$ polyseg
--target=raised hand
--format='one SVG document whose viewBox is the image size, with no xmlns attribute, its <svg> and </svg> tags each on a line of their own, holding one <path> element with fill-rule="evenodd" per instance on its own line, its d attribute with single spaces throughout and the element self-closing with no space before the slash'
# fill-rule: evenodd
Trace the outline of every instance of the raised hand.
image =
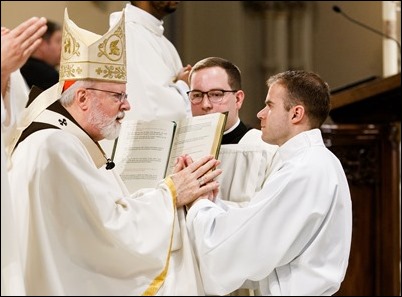
<svg viewBox="0 0 402 297">
<path fill-rule="evenodd" d="M 38 47 L 42 40 L 41 37 L 45 32 L 47 28 L 46 23 L 47 22 L 45 18 L 32 17 L 11 30 L 4 27 L 1 28 L 1 76 L 2 94 L 4 94 L 10 74 L 20 68 L 27 60 L 34 50 Z"/>
</svg>

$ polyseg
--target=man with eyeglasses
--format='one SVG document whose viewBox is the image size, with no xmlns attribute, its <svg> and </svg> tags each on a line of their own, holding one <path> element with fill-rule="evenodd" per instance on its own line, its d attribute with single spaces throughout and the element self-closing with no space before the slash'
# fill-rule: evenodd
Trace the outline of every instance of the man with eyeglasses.
<svg viewBox="0 0 402 297">
<path fill-rule="evenodd" d="M 222 140 L 222 144 L 236 144 L 244 142 L 243 138 L 247 137 L 247 133 L 261 135 L 259 131 L 248 126 L 240 120 L 239 115 L 245 96 L 245 94 L 241 87 L 241 74 L 239 68 L 231 62 L 225 59 L 218 57 L 209 57 L 197 62 L 193 67 L 189 74 L 190 91 L 187 92 L 191 103 L 191 108 L 193 116 L 202 115 L 217 112 L 228 112 L 228 116 L 224 134 Z"/>
<path fill-rule="evenodd" d="M 221 184 L 218 196 L 227 204 L 235 206 L 245 206 L 254 194 L 260 190 L 268 177 L 280 163 L 277 153 L 278 146 L 265 143 L 261 138 L 261 131 L 247 126 L 240 120 L 239 113 L 245 97 L 241 84 L 241 74 L 239 68 L 228 60 L 218 57 L 208 57 L 195 63 L 189 75 L 190 89 L 188 93 L 191 104 L 193 116 L 217 112 L 228 112 L 228 116 L 219 156 L 221 163 L 220 168 L 224 171 L 217 179 Z M 230 294 L 234 296 L 241 296 L 253 294 L 247 289 L 240 289 Z"/>
<path fill-rule="evenodd" d="M 208 57 L 195 63 L 189 75 L 190 89 L 188 93 L 191 104 L 193 116 L 201 115 L 218 112 L 228 112 L 228 116 L 219 157 L 221 161 L 220 167 L 224 172 L 219 178 L 221 185 L 219 196 L 225 200 L 243 203 L 249 201 L 256 191 L 260 190 L 265 180 L 279 163 L 276 153 L 278 146 L 270 145 L 261 140 L 261 130 L 249 128 L 239 119 L 239 113 L 245 97 L 241 84 L 241 74 L 239 68 L 228 60 L 218 57 Z"/>
<path fill-rule="evenodd" d="M 184 168 L 185 156 L 179 157 L 173 174 L 160 181 L 156 187 L 129 192 L 120 177 L 113 169 L 113 164 L 104 153 L 99 143 L 104 138 L 112 139 L 118 136 L 121 122 L 130 107 L 126 92 L 126 74 L 124 36 L 124 17 L 108 32 L 101 36 L 80 28 L 69 19 L 66 10 L 63 31 L 63 43 L 59 83 L 41 93 L 32 100 L 18 123 L 18 131 L 22 131 L 10 148 L 10 187 L 13 194 L 12 209 L 18 219 L 13 227 L 20 238 L 20 252 L 27 295 L 54 296 L 129 296 L 152 295 L 181 296 L 204 295 L 202 283 L 185 224 L 185 213 L 184 206 L 199 198 L 214 199 L 219 185 L 214 179 L 221 173 L 220 169 L 211 170 L 220 164 L 210 155 Z"/>
</svg>

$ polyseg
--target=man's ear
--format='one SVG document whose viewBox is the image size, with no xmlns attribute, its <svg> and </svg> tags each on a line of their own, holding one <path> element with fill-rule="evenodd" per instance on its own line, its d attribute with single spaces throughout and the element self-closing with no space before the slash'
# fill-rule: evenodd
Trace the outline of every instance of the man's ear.
<svg viewBox="0 0 402 297">
<path fill-rule="evenodd" d="M 89 108 L 88 103 L 87 90 L 84 88 L 79 88 L 81 89 L 77 89 L 76 92 L 75 100 L 77 101 L 78 105 L 82 110 L 86 110 Z"/>
<path fill-rule="evenodd" d="M 236 99 L 236 104 L 239 110 L 240 110 L 241 107 L 243 103 L 245 96 L 245 92 L 244 94 L 243 90 L 238 90 L 240 91 L 237 91 L 235 95 Z"/>
<path fill-rule="evenodd" d="M 291 119 L 293 123 L 297 123 L 301 121 L 303 119 L 305 110 L 304 111 L 304 107 L 301 105 L 297 105 L 292 108 L 292 112 Z"/>
</svg>

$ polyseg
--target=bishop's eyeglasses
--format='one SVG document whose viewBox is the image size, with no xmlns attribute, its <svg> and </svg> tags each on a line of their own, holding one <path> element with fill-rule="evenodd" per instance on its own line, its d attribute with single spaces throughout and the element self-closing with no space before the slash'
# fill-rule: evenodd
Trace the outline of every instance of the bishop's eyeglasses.
<svg viewBox="0 0 402 297">
<path fill-rule="evenodd" d="M 196 90 L 191 90 L 187 92 L 187 94 L 192 104 L 197 105 L 195 104 L 199 104 L 203 101 L 204 95 L 207 95 L 208 99 L 211 103 L 217 103 L 221 102 L 226 92 L 227 93 L 233 93 L 239 91 L 237 90 L 223 90 L 217 89 L 219 90 L 212 90 L 204 92 Z"/>
<path fill-rule="evenodd" d="M 86 90 L 93 90 L 98 91 L 105 92 L 113 94 L 116 102 L 120 102 L 121 103 L 125 100 L 127 99 L 128 94 L 124 92 L 117 92 L 106 90 L 99 89 L 95 88 L 86 88 Z"/>
</svg>

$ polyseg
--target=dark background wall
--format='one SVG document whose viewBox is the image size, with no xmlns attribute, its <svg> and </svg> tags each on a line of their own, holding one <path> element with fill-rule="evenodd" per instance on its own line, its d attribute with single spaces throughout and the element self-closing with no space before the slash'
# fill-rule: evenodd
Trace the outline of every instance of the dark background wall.
<svg viewBox="0 0 402 297">
<path fill-rule="evenodd" d="M 383 38 L 350 22 L 332 10 L 333 5 L 337 5 L 350 16 L 379 30 L 383 30 L 385 26 L 383 19 L 383 1 L 254 1 L 248 2 L 256 5 L 247 5 L 245 1 L 182 1 L 176 12 L 165 19 L 167 35 L 177 47 L 184 64 L 193 64 L 200 59 L 209 56 L 221 56 L 232 61 L 240 67 L 243 77 L 243 87 L 246 92 L 246 99 L 241 112 L 242 118 L 250 124 L 258 127 L 259 123 L 255 114 L 262 108 L 266 93 L 265 81 L 270 74 L 284 70 L 285 65 L 275 65 L 284 55 L 288 57 L 288 67 L 303 68 L 317 72 L 328 82 L 331 88 L 337 88 L 373 76 L 385 76 L 383 59 L 387 55 L 383 48 Z M 70 17 L 80 26 L 99 34 L 105 33 L 108 28 L 108 17 L 110 12 L 120 10 L 125 6 L 126 1 L 55 1 L 51 2 L 39 1 L 32 2 L 24 1 L 1 1 L 1 21 L 3 25 L 12 28 L 22 21 L 33 15 L 44 16 L 59 22 L 63 21 L 64 8 L 68 7 Z M 275 7 L 281 2 L 287 5 L 300 4 L 290 15 L 284 17 L 283 11 L 273 12 L 260 7 Z M 273 26 L 285 22 L 291 27 L 287 33 Z M 397 29 L 396 36 L 400 39 L 400 10 L 396 22 L 393 26 Z M 285 46 L 280 45 L 290 39 L 286 34 L 291 34 L 293 39 Z M 292 18 L 299 22 L 292 22 Z"/>
</svg>

